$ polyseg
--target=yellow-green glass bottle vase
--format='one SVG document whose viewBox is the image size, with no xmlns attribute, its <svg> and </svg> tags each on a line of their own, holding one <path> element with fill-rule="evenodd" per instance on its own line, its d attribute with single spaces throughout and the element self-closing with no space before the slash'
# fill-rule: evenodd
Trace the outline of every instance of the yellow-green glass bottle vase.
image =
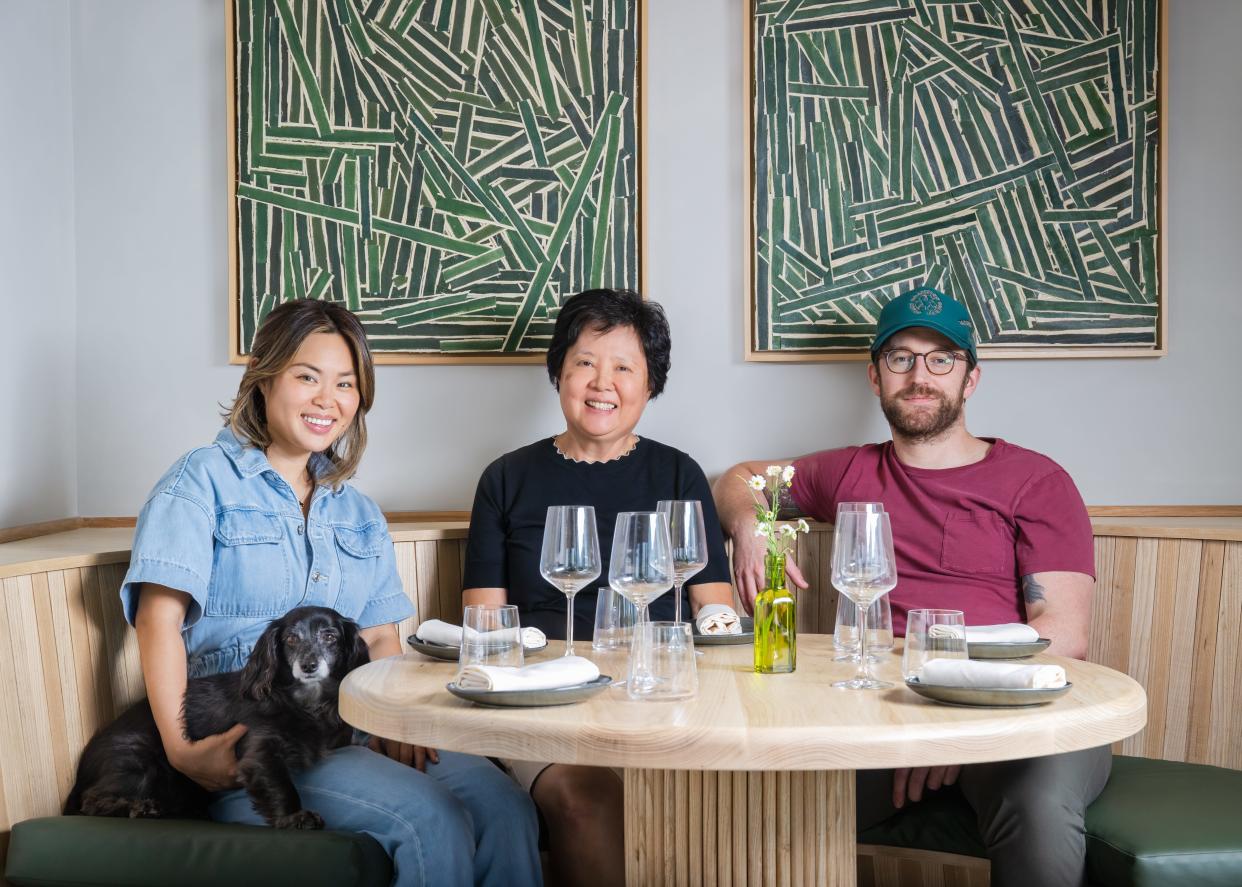
<svg viewBox="0 0 1242 887">
<path fill-rule="evenodd" d="M 754 672 L 762 674 L 789 673 L 796 669 L 796 600 L 794 592 L 789 586 L 786 575 L 786 554 L 765 556 L 765 581 L 763 590 L 757 594 L 754 609 Z"/>
</svg>

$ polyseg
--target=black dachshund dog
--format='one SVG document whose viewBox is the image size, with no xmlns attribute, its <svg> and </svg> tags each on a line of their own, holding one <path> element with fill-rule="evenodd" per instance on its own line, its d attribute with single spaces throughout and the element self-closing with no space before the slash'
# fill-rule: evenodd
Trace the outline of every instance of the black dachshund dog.
<svg viewBox="0 0 1242 887">
<path fill-rule="evenodd" d="M 369 661 L 368 650 L 356 624 L 327 607 L 298 607 L 266 627 L 243 670 L 189 680 L 182 710 L 187 739 L 196 741 L 243 723 L 249 728 L 236 744 L 238 778 L 252 799 L 253 806 L 269 825 L 279 828 L 319 829 L 324 823 L 317 813 L 304 809 L 289 772 L 307 768 L 331 750 L 350 744 L 353 729 L 341 721 L 337 708 L 339 683 L 350 670 Z M 102 816 L 207 818 L 209 792 L 170 766 L 148 702 L 144 698 L 95 735 L 84 750 L 64 813 Z"/>
</svg>

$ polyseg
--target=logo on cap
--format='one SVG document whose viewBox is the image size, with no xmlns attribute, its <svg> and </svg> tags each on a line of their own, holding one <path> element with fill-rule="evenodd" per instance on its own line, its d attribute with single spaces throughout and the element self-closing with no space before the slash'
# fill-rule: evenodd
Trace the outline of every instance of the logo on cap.
<svg viewBox="0 0 1242 887">
<path fill-rule="evenodd" d="M 915 294 L 911 299 L 909 305 L 911 311 L 916 314 L 936 315 L 942 311 L 942 302 L 937 294 L 928 290 L 923 290 Z"/>
</svg>

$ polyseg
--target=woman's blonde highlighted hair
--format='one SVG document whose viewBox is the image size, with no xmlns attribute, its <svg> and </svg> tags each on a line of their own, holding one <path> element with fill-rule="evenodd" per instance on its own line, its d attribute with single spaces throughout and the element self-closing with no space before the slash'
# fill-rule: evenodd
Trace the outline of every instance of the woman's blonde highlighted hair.
<svg viewBox="0 0 1242 887">
<path fill-rule="evenodd" d="M 332 467 L 314 480 L 337 488 L 355 474 L 367 442 L 365 416 L 374 402 L 374 366 L 364 330 L 357 317 L 344 307 L 331 302 L 303 299 L 283 303 L 269 313 L 255 334 L 250 359 L 233 403 L 223 414 L 227 426 L 250 445 L 266 451 L 273 441 L 268 428 L 263 390 L 266 383 L 278 376 L 292 363 L 296 353 L 308 336 L 318 333 L 336 333 L 343 337 L 352 355 L 359 397 L 359 407 L 351 424 L 324 453 Z"/>
</svg>

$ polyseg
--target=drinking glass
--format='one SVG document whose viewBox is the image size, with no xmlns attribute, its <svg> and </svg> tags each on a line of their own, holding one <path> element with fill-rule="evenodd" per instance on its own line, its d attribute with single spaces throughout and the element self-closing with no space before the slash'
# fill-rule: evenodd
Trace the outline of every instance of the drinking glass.
<svg viewBox="0 0 1242 887">
<path fill-rule="evenodd" d="M 948 609 L 916 609 L 908 611 L 905 644 L 902 660 L 902 673 L 904 678 L 918 677 L 924 664 L 929 660 L 937 658 L 958 659 L 968 659 L 963 611 Z"/>
<path fill-rule="evenodd" d="M 601 573 L 601 560 L 595 516 L 593 506 L 550 506 L 547 513 L 540 562 L 540 574 L 567 596 L 567 624 L 564 656 L 575 655 L 573 640 L 574 612 L 574 596 L 580 589 L 596 579 Z"/>
<path fill-rule="evenodd" d="M 839 595 L 836 612 L 834 632 L 834 647 L 839 653 L 834 660 L 856 662 L 859 657 L 857 623 L 857 606 L 846 595 Z M 869 656 L 872 662 L 878 662 L 880 653 L 891 651 L 893 647 L 893 632 L 891 606 L 889 596 L 882 596 L 872 603 L 867 615 Z"/>
<path fill-rule="evenodd" d="M 668 517 L 674 567 L 674 589 L 675 595 L 674 622 L 681 623 L 682 590 L 686 581 L 707 566 L 708 556 L 705 524 L 701 502 L 697 500 L 660 500 L 656 509 Z"/>
<path fill-rule="evenodd" d="M 679 622 L 645 622 L 636 628 L 636 646 L 640 645 L 648 652 L 645 661 L 640 663 L 635 656 L 631 658 L 627 684 L 627 693 L 632 700 L 670 700 L 686 698 L 696 694 L 698 686 L 691 624 Z"/>
<path fill-rule="evenodd" d="M 877 680 L 871 675 L 868 648 L 867 615 L 872 603 L 895 587 L 897 580 L 896 564 L 889 515 L 881 511 L 845 511 L 837 514 L 832 555 L 832 584 L 858 606 L 859 664 L 855 678 L 834 683 L 834 687 L 853 689 L 882 689 L 892 687 L 891 683 Z"/>
<path fill-rule="evenodd" d="M 632 650 L 631 677 L 628 682 L 631 691 L 648 689 L 655 684 L 647 662 L 648 652 L 641 626 L 648 622 L 648 604 L 671 588 L 674 580 L 673 558 L 667 516 L 658 512 L 623 512 L 617 515 L 610 561 L 609 584 L 619 593 L 635 604 L 637 611 L 637 620 Z"/>
<path fill-rule="evenodd" d="M 522 667 L 524 658 L 518 609 L 516 605 L 487 606 L 483 605 L 471 605 L 464 608 L 463 619 L 462 640 L 459 652 L 459 670 L 469 665 L 480 665 Z"/>
<path fill-rule="evenodd" d="M 606 651 L 631 646 L 636 613 L 634 604 L 609 586 L 600 586 L 598 592 L 592 648 L 597 651 Z"/>
</svg>

